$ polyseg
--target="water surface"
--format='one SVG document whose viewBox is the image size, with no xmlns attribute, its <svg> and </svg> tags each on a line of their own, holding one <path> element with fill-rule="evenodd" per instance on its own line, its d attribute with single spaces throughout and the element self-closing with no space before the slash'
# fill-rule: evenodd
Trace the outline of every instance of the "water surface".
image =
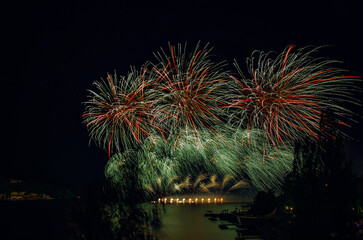
<svg viewBox="0 0 363 240">
<path fill-rule="evenodd" d="M 186 240 L 184 239 L 192 240 L 196 239 L 221 240 L 234 240 L 237 235 L 236 230 L 224 229 L 220 229 L 217 225 L 228 223 L 224 221 L 212 221 L 203 215 L 208 211 L 212 211 L 214 213 L 219 213 L 227 209 L 231 212 L 237 209 L 235 208 L 241 209 L 242 203 L 225 203 L 223 204 L 172 204 L 160 205 L 161 211 L 161 220 L 162 226 L 160 234 L 159 233 L 160 240 Z"/>
</svg>

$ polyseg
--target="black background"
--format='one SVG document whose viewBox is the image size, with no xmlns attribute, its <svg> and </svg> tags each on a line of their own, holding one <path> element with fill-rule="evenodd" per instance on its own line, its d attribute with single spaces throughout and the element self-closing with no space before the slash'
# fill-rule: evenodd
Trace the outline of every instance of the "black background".
<svg viewBox="0 0 363 240">
<path fill-rule="evenodd" d="M 63 185 L 77 192 L 86 183 L 98 176 L 102 176 L 107 157 L 107 153 L 89 143 L 86 127 L 82 124 L 82 115 L 84 108 L 82 102 L 86 100 L 87 89 L 92 88 L 92 82 L 115 70 L 124 76 L 128 71 L 131 64 L 139 68 L 145 61 L 153 59 L 153 52 L 158 51 L 160 47 L 167 47 L 168 40 L 173 44 L 188 42 L 191 45 L 210 42 L 217 56 L 232 63 L 233 59 L 237 59 L 242 65 L 253 50 L 273 51 L 280 52 L 290 43 L 300 47 L 308 45 L 332 45 L 321 52 L 322 56 L 330 57 L 345 62 L 343 66 L 355 75 L 363 75 L 362 19 L 363 15 L 363 3 L 358 0 L 291 1 L 289 2 L 263 1 L 152 1 L 146 2 L 136 1 L 103 1 L 99 0 L 75 1 L 22 2 L 16 1 L 1 6 L 0 14 L 1 24 L 1 76 L 1 104 L 2 134 L 0 174 L 9 177 L 32 179 Z M 346 146 L 348 158 L 353 160 L 353 172 L 359 174 L 363 173 L 363 146 L 361 138 L 363 128 L 358 124 L 353 124 L 348 132 L 355 140 L 349 141 Z M 361 107 L 354 110 L 360 112 Z"/>
</svg>

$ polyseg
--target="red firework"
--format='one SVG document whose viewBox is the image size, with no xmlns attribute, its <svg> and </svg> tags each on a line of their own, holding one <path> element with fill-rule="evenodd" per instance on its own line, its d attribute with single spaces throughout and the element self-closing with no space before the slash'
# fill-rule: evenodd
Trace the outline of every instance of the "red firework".
<svg viewBox="0 0 363 240">
<path fill-rule="evenodd" d="M 351 113 L 338 104 L 350 102 L 357 103 L 352 93 L 358 88 L 354 84 L 360 76 L 344 76 L 341 69 L 329 68 L 329 65 L 338 63 L 337 61 L 318 58 L 313 58 L 309 55 L 317 50 L 317 48 L 304 53 L 304 49 L 300 49 L 294 53 L 290 53 L 294 46 L 289 46 L 287 50 L 275 59 L 270 59 L 268 53 L 260 53 L 257 62 L 253 56 L 248 60 L 250 79 L 244 76 L 236 63 L 237 69 L 241 76 L 241 80 L 234 78 L 237 84 L 236 91 L 230 107 L 237 110 L 233 120 L 239 124 L 248 123 L 248 130 L 255 128 L 264 129 L 268 138 L 275 146 L 280 143 L 285 144 L 285 140 L 293 140 L 302 139 L 306 136 L 318 139 L 321 132 L 335 138 L 321 127 L 320 123 L 324 110 L 332 110 L 337 118 L 337 124 L 347 125 L 344 121 Z"/>
<path fill-rule="evenodd" d="M 116 73 L 113 79 L 109 73 L 107 81 L 95 82 L 98 92 L 90 91 L 89 101 L 87 101 L 86 113 L 83 113 L 84 121 L 89 129 L 90 137 L 97 143 L 107 149 L 109 156 L 111 156 L 111 146 L 128 148 L 133 147 L 135 143 L 140 144 L 142 136 L 153 138 L 151 132 L 154 127 L 162 132 L 160 128 L 150 123 L 151 114 L 150 107 L 153 102 L 145 92 L 150 84 L 145 79 L 146 68 L 141 74 L 135 70 L 131 72 L 126 79 L 122 78 L 118 79 Z"/>
<path fill-rule="evenodd" d="M 229 106 L 222 99 L 225 92 L 228 75 L 222 69 L 224 63 L 216 63 L 212 62 L 209 55 L 211 50 L 206 48 L 199 50 L 197 46 L 192 54 L 186 56 L 186 45 L 183 50 L 180 44 L 176 53 L 173 46 L 170 46 L 170 55 L 163 51 L 156 56 L 159 62 L 153 67 L 154 73 L 153 77 L 154 87 L 157 91 L 158 97 L 155 97 L 158 111 L 155 115 L 154 120 L 169 130 L 175 138 L 174 148 L 184 130 L 187 136 L 190 128 L 194 137 L 195 145 L 198 138 L 200 143 L 198 131 L 199 127 L 207 128 L 219 136 L 212 126 L 222 122 L 221 118 L 225 113 L 220 109 Z"/>
</svg>

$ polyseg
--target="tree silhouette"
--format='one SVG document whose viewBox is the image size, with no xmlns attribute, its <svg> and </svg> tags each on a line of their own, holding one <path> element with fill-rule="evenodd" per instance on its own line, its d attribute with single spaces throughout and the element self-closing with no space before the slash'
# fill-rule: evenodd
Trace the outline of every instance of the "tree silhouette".
<svg viewBox="0 0 363 240">
<path fill-rule="evenodd" d="M 351 162 L 345 158 L 344 145 L 344 139 L 333 134 L 337 132 L 334 115 L 327 110 L 321 117 L 320 128 L 322 132 L 329 131 L 331 136 L 321 135 L 318 142 L 314 142 L 308 139 L 301 141 L 295 143 L 293 169 L 293 171 L 286 176 L 281 197 L 283 205 L 289 206 L 293 209 L 290 232 L 294 232 L 295 239 L 325 239 L 334 236 L 344 237 L 352 234 L 349 230 L 347 226 L 352 217 L 353 212 L 352 207 L 354 203 L 352 199 L 353 191 L 352 185 Z"/>
</svg>

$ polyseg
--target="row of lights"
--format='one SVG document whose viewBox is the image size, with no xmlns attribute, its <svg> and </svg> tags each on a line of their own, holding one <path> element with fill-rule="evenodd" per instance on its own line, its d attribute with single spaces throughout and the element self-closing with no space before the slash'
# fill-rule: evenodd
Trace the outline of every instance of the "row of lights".
<svg viewBox="0 0 363 240">
<path fill-rule="evenodd" d="M 173 199 L 175 198 L 159 198 L 157 202 L 156 201 L 152 201 L 152 203 L 164 203 L 164 204 L 168 203 L 172 204 L 175 203 L 179 204 L 180 203 L 189 203 L 189 204 L 193 203 L 197 204 L 198 203 L 205 203 L 203 202 L 210 203 L 212 202 L 217 203 L 223 203 L 223 198 L 213 198 L 215 199 L 207 198 L 206 199 L 202 198 L 201 199 L 195 198 L 194 200 L 191 198 L 190 198 L 187 200 L 186 198 L 178 199 L 180 198 Z"/>
</svg>

